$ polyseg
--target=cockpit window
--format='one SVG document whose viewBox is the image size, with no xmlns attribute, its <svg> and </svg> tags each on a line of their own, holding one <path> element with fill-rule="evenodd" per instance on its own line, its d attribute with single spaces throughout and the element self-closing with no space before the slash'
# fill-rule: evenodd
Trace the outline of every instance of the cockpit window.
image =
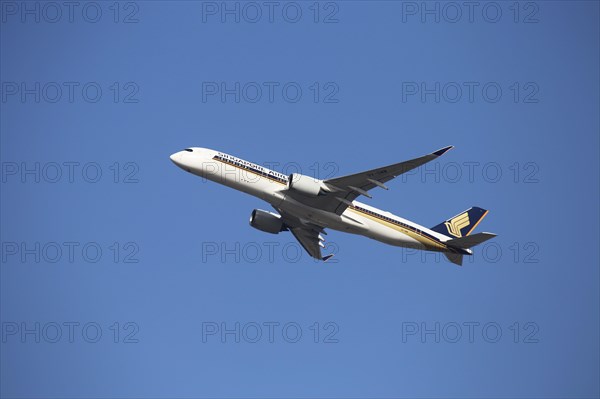
<svg viewBox="0 0 600 399">
<path fill-rule="evenodd" d="M 189 152 L 193 152 L 193 149 L 189 148 L 186 148 L 185 151 Z"/>
</svg>

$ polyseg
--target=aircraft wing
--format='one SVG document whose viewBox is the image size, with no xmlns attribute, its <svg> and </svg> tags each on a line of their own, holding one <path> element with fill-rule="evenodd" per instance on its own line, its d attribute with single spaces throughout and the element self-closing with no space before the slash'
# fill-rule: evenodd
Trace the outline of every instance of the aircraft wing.
<svg viewBox="0 0 600 399">
<path fill-rule="evenodd" d="M 323 195 L 311 198 L 300 194 L 289 193 L 296 199 L 310 206 L 321 209 L 341 215 L 344 211 L 360 194 L 370 198 L 368 191 L 376 187 L 387 188 L 383 183 L 437 158 L 453 148 L 453 146 L 448 146 L 429 154 L 407 161 L 386 166 L 355 174 L 324 180 L 325 185 L 331 190 Z"/>
<path fill-rule="evenodd" d="M 281 215 L 285 224 L 309 255 L 314 258 L 325 261 L 331 258 L 333 254 L 322 256 L 321 250 L 324 246 L 323 242 L 325 241 L 321 233 L 326 234 L 321 226 L 306 222 L 288 213 L 276 208 Z"/>
<path fill-rule="evenodd" d="M 326 256 L 322 256 L 321 247 L 323 240 L 319 233 L 314 230 L 311 230 L 303 228 L 291 228 L 290 230 L 292 233 L 307 252 L 314 258 L 321 260 L 326 261 L 334 255 L 330 254 Z"/>
</svg>

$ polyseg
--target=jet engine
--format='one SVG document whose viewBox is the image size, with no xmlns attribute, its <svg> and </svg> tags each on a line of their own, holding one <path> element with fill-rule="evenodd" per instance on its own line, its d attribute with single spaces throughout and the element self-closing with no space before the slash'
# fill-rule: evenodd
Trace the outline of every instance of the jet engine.
<svg viewBox="0 0 600 399">
<path fill-rule="evenodd" d="M 289 177 L 289 182 L 288 189 L 292 190 L 308 196 L 316 196 L 320 193 L 321 189 L 321 181 L 308 176 L 303 175 L 295 173 L 292 173 Z"/>
<path fill-rule="evenodd" d="M 261 231 L 273 234 L 277 234 L 285 229 L 283 222 L 280 215 L 270 212 L 258 209 L 254 209 L 252 213 L 249 221 L 251 226 Z"/>
</svg>

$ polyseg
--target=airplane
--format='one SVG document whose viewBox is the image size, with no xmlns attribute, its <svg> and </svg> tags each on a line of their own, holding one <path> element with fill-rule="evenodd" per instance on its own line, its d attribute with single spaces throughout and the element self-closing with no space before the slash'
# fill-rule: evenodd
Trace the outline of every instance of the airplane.
<svg viewBox="0 0 600 399">
<path fill-rule="evenodd" d="M 454 147 L 448 146 L 426 155 L 411 160 L 341 177 L 321 180 L 297 173 L 286 175 L 222 152 L 206 148 L 192 147 L 172 154 L 170 158 L 175 165 L 190 173 L 227 186 L 259 198 L 269 203 L 278 213 L 254 208 L 250 217 L 250 226 L 273 235 L 289 230 L 311 257 L 325 261 L 331 258 L 333 254 L 323 256 L 320 249 L 324 247 L 325 228 L 364 236 L 394 246 L 441 252 L 454 264 L 462 265 L 463 255 L 473 255 L 471 248 L 497 236 L 486 232 L 471 234 L 488 212 L 485 208 L 473 207 L 431 228 L 427 228 L 387 212 L 357 201 L 358 196 L 372 198 L 369 191 L 375 188 L 388 189 L 383 183 L 441 156 Z"/>
</svg>

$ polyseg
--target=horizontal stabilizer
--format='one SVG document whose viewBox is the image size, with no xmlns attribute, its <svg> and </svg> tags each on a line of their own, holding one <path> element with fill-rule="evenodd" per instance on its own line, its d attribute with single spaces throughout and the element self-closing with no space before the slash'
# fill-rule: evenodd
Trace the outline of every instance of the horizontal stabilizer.
<svg viewBox="0 0 600 399">
<path fill-rule="evenodd" d="M 459 248 L 467 249 L 473 247 L 482 243 L 492 238 L 496 237 L 496 234 L 483 232 L 481 233 L 477 233 L 472 235 L 454 239 L 449 240 L 445 242 L 445 244 L 452 247 Z"/>
</svg>

